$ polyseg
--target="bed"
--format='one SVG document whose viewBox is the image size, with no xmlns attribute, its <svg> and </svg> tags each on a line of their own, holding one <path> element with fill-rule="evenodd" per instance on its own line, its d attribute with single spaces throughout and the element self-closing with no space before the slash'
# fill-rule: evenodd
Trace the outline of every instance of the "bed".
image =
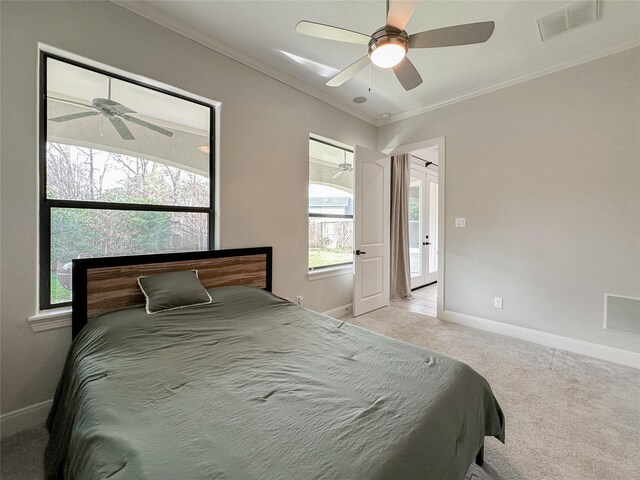
<svg viewBox="0 0 640 480">
<path fill-rule="evenodd" d="M 79 260 L 73 264 L 73 340 L 47 423 L 50 437 L 45 456 L 46 479 L 164 479 L 295 480 L 299 479 L 408 480 L 461 480 L 474 460 L 481 462 L 485 435 L 504 440 L 504 416 L 486 380 L 464 363 L 305 309 L 271 294 L 271 247 L 253 249 Z M 150 315 L 145 312 L 143 299 L 135 280 L 139 275 L 189 269 L 197 269 L 202 283 L 214 299 L 211 303 Z"/>
</svg>

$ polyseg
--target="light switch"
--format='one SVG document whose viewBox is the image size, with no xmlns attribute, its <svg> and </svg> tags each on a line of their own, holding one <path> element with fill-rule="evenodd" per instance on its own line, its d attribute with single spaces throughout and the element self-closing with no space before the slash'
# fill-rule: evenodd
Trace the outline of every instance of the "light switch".
<svg viewBox="0 0 640 480">
<path fill-rule="evenodd" d="M 455 218 L 455 227 L 460 228 L 464 228 L 466 225 L 466 218 Z"/>
</svg>

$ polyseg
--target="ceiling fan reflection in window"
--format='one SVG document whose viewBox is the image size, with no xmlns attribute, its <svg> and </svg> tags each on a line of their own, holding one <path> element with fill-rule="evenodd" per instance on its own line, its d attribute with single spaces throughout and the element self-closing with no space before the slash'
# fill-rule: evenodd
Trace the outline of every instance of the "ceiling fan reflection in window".
<svg viewBox="0 0 640 480">
<path fill-rule="evenodd" d="M 337 178 L 345 173 L 352 172 L 353 168 L 352 164 L 345 161 L 345 162 L 339 164 L 335 166 L 329 167 L 320 171 L 321 173 L 328 172 L 335 172 L 331 179 Z"/>
<path fill-rule="evenodd" d="M 353 165 L 347 161 L 346 154 L 346 150 L 343 153 L 343 159 L 342 163 L 337 164 L 337 166 L 332 166 L 324 170 L 328 172 L 333 171 L 337 172 L 330 178 L 334 179 L 340 176 L 344 173 L 353 171 Z"/>
<path fill-rule="evenodd" d="M 334 179 L 346 172 L 352 172 L 353 168 L 352 164 L 346 162 L 346 159 L 345 161 L 337 166 L 338 171 L 332 176 L 332 179 Z"/>
<path fill-rule="evenodd" d="M 134 140 L 135 138 L 123 120 L 125 120 L 169 137 L 173 137 L 173 132 L 169 130 L 131 115 L 137 112 L 111 99 L 111 78 L 108 79 L 108 98 L 93 98 L 91 105 L 59 98 L 49 97 L 50 99 L 83 107 L 92 110 L 90 111 L 82 112 L 55 117 L 48 120 L 60 123 L 92 116 L 101 115 L 108 119 L 119 135 L 124 140 Z"/>
<path fill-rule="evenodd" d="M 368 54 L 358 60 L 340 72 L 326 83 L 327 86 L 336 87 L 343 84 L 371 63 L 381 68 L 392 68 L 398 80 L 407 91 L 419 86 L 423 80 L 414 65 L 406 56 L 409 50 L 415 48 L 431 48 L 455 46 L 482 43 L 488 40 L 494 31 L 495 25 L 493 21 L 480 22 L 446 27 L 409 35 L 404 29 L 410 20 L 418 0 L 387 0 L 387 12 L 386 25 L 380 28 L 370 35 L 360 33 L 338 27 L 307 21 L 302 21 L 297 24 L 296 31 L 301 34 L 314 37 L 368 46 Z"/>
</svg>

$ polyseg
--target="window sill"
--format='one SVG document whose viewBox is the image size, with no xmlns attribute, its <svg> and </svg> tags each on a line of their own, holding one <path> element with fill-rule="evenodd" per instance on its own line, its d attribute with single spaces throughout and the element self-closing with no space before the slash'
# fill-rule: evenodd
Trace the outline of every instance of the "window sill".
<svg viewBox="0 0 640 480">
<path fill-rule="evenodd" d="M 29 325 L 31 326 L 33 332 L 38 332 L 55 329 L 70 327 L 72 323 L 71 318 L 72 311 L 70 307 L 64 307 L 62 308 L 42 311 L 28 318 Z"/>
<path fill-rule="evenodd" d="M 331 277 L 349 274 L 353 274 L 353 264 L 348 264 L 350 265 L 346 265 L 335 267 L 329 267 L 317 270 L 309 271 L 308 274 L 308 279 L 310 281 L 323 279 Z"/>
</svg>

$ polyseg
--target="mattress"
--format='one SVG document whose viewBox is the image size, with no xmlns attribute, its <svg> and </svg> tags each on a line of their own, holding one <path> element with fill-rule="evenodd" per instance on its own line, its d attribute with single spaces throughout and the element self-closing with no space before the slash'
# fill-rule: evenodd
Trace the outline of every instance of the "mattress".
<svg viewBox="0 0 640 480">
<path fill-rule="evenodd" d="M 461 480 L 488 435 L 504 440 L 504 417 L 487 381 L 464 363 L 305 309 L 262 290 L 246 287 L 211 288 L 212 303 L 148 316 L 142 307 L 112 312 L 89 322 L 72 344 L 47 423 L 50 437 L 45 456 L 46 479 L 157 479 L 302 480 L 316 479 L 391 480 Z"/>
</svg>

